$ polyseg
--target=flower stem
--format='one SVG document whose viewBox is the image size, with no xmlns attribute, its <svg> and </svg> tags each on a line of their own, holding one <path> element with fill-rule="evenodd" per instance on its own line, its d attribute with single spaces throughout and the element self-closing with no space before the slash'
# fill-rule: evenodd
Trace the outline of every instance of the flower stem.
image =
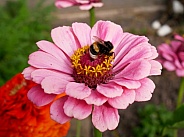
<svg viewBox="0 0 184 137">
<path fill-rule="evenodd" d="M 180 106 L 182 103 L 184 95 L 184 77 L 181 78 L 181 79 L 179 91 L 177 101 L 177 107 L 176 105 L 177 108 L 180 107 Z M 178 132 L 177 128 L 174 132 L 174 137 L 177 137 L 177 132 Z"/>
<path fill-rule="evenodd" d="M 176 128 L 174 131 L 174 136 L 172 137 L 177 137 L 178 135 L 178 130 Z"/>
<path fill-rule="evenodd" d="M 80 136 L 81 126 L 81 121 L 79 120 L 77 120 L 77 126 L 76 133 L 76 137 L 82 137 Z"/>
<path fill-rule="evenodd" d="M 177 108 L 182 104 L 184 93 L 184 77 L 182 77 L 181 80 L 179 91 L 178 95 L 177 104 Z"/>
<path fill-rule="evenodd" d="M 177 104 L 176 108 L 180 107 L 181 103 L 182 104 L 184 93 L 184 77 L 181 78 L 181 79 L 179 91 L 177 100 Z M 178 129 L 174 130 L 174 137 L 177 137 L 177 134 L 178 130 L 176 130 Z"/>
<path fill-rule="evenodd" d="M 94 137 L 102 137 L 102 131 L 101 133 L 98 129 L 94 128 Z"/>
<path fill-rule="evenodd" d="M 89 10 L 90 16 L 90 26 L 93 27 L 96 21 L 95 16 L 95 8 L 94 7 Z"/>
</svg>

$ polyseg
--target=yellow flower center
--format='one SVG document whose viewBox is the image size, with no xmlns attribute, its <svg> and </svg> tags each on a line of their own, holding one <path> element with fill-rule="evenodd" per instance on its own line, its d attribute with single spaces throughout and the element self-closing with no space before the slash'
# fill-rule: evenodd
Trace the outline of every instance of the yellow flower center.
<svg viewBox="0 0 184 137">
<path fill-rule="evenodd" d="M 76 82 L 80 83 L 84 83 L 93 89 L 96 88 L 97 84 L 106 83 L 111 79 L 113 78 L 112 67 L 113 67 L 112 62 L 115 59 L 111 56 L 108 56 L 103 54 L 98 56 L 98 58 L 97 59 L 93 59 L 90 57 L 89 50 L 89 46 L 85 46 L 81 48 L 80 48 L 77 50 L 75 52 L 71 57 L 72 67 L 74 68 L 73 72 L 73 76 Z"/>
</svg>

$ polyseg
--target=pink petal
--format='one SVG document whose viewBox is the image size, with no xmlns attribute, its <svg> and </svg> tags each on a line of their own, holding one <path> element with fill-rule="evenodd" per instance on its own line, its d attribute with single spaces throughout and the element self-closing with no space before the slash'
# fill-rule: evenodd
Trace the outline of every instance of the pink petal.
<svg viewBox="0 0 184 137">
<path fill-rule="evenodd" d="M 169 45 L 165 43 L 162 43 L 162 44 L 158 46 L 158 48 L 159 52 L 163 52 L 164 54 L 164 51 L 168 53 L 172 52 L 172 51 Z"/>
<path fill-rule="evenodd" d="M 169 71 L 173 71 L 177 68 L 176 67 L 173 62 L 166 61 L 163 63 L 163 67 L 167 69 Z"/>
<path fill-rule="evenodd" d="M 90 0 L 73 0 L 76 1 L 78 4 L 79 2 L 82 6 L 82 4 L 86 4 L 90 3 Z"/>
<path fill-rule="evenodd" d="M 149 60 L 154 59 L 158 57 L 158 53 L 156 47 L 152 46 L 151 47 L 152 56 L 147 59 L 151 59 Z"/>
<path fill-rule="evenodd" d="M 162 66 L 159 62 L 154 60 L 150 60 L 149 63 L 151 64 L 151 68 L 150 75 L 161 75 L 161 72 Z"/>
<path fill-rule="evenodd" d="M 123 91 L 122 87 L 116 84 L 111 82 L 110 84 L 110 82 L 107 84 L 101 84 L 97 86 L 96 90 L 103 95 L 109 98 L 117 97 L 118 96 L 122 96 L 120 95 L 124 92 Z"/>
<path fill-rule="evenodd" d="M 120 116 L 119 118 L 118 110 L 109 106 L 101 105 L 103 106 L 94 106 L 94 109 L 92 115 L 92 122 L 95 127 L 100 131 L 103 132 L 107 130 L 107 129 L 112 130 L 116 128 L 118 126 L 119 120 Z"/>
<path fill-rule="evenodd" d="M 184 37 L 181 36 L 177 34 L 175 34 L 174 38 L 177 40 L 183 41 L 184 43 Z"/>
<path fill-rule="evenodd" d="M 118 45 L 120 42 L 122 38 L 123 32 L 122 28 L 121 27 L 121 26 L 109 21 L 98 21 L 93 27 L 91 33 L 92 39 L 94 35 L 95 36 L 96 36 L 102 39 L 103 40 L 113 42 L 111 43 L 115 46 L 114 47 L 118 46 Z"/>
<path fill-rule="evenodd" d="M 88 5 L 82 5 L 78 7 L 82 10 L 89 10 L 93 7 L 92 6 L 91 4 L 86 4 Z"/>
<path fill-rule="evenodd" d="M 65 102 L 66 102 L 67 98 L 67 96 L 63 96 L 65 97 L 62 97 L 53 102 L 50 108 L 50 110 L 51 118 L 57 122 L 61 124 L 63 124 L 72 119 L 72 118 L 67 116 L 64 112 L 64 111 L 63 107 Z"/>
<path fill-rule="evenodd" d="M 91 113 L 92 111 L 92 105 L 85 104 L 87 103 L 83 100 L 79 100 L 74 98 L 69 97 L 65 103 L 63 109 L 64 107 L 64 112 L 67 116 L 76 118 L 80 120 L 87 118 Z"/>
<path fill-rule="evenodd" d="M 172 49 L 171 48 L 168 44 L 163 43 L 163 45 L 162 43 L 159 47 L 158 45 L 158 49 L 159 53 L 163 54 L 167 54 L 173 57 L 174 58 L 176 58 L 176 56 Z"/>
<path fill-rule="evenodd" d="M 116 79 L 118 78 L 113 79 L 115 80 L 110 80 L 117 84 L 125 87 L 128 89 L 136 89 L 140 87 L 141 85 L 139 81 L 132 80 L 121 78 Z"/>
<path fill-rule="evenodd" d="M 83 23 L 73 23 L 72 26 L 72 28 L 77 38 L 80 43 L 81 47 L 86 46 L 91 44 L 91 39 L 90 35 L 91 29 L 87 24 Z"/>
<path fill-rule="evenodd" d="M 164 59 L 169 61 L 173 61 L 173 56 L 170 56 L 172 55 L 165 53 L 161 53 L 163 54 L 160 54 Z"/>
<path fill-rule="evenodd" d="M 90 4 L 87 4 L 87 2 L 86 3 L 84 2 L 82 3 L 82 1 L 81 1 L 81 5 L 80 8 L 81 10 L 90 10 L 92 7 L 102 7 L 103 6 L 103 3 L 100 2 L 94 2 L 94 3 L 93 2 L 92 3 L 90 2 Z M 84 5 L 83 3 L 85 3 Z M 82 4 L 83 4 L 83 5 Z"/>
<path fill-rule="evenodd" d="M 127 79 L 134 80 L 139 80 L 148 76 L 149 76 L 151 68 L 151 64 L 146 60 L 135 60 L 137 61 L 133 61 L 127 66 L 119 73 L 115 76 L 118 78 L 122 77 Z"/>
<path fill-rule="evenodd" d="M 53 94 L 48 94 L 44 93 L 44 90 L 40 87 L 42 86 L 38 85 L 34 87 L 33 87 L 29 90 L 27 95 L 29 100 L 31 100 L 35 105 L 39 106 L 43 106 L 48 104 L 53 101 L 53 99 L 57 96 Z"/>
<path fill-rule="evenodd" d="M 46 52 L 52 55 L 58 59 L 58 60 L 62 60 L 67 64 L 69 65 L 67 66 L 71 66 L 70 58 L 67 58 L 65 54 L 60 50 L 62 49 L 60 49 L 54 44 L 48 41 L 43 40 L 41 41 L 40 41 L 36 43 L 37 45 L 41 50 Z"/>
<path fill-rule="evenodd" d="M 119 61 L 117 65 L 113 64 L 115 65 L 114 70 L 114 71 L 118 71 L 122 69 L 122 67 L 123 67 L 130 63 L 130 62 L 142 59 L 144 59 L 148 58 L 152 56 L 151 45 L 150 47 L 149 43 L 146 42 L 142 43 L 133 48 L 127 53 L 126 54 L 124 57 L 122 54 L 120 62 Z"/>
<path fill-rule="evenodd" d="M 123 33 L 121 43 L 116 47 L 115 48 L 115 56 L 114 65 L 118 65 L 116 64 L 121 61 L 124 56 L 133 48 L 144 43 L 147 43 L 148 41 L 148 39 L 146 37 L 134 35 L 129 33 L 124 32 L 126 33 Z"/>
<path fill-rule="evenodd" d="M 99 106 L 105 103 L 105 102 L 109 99 L 96 91 L 98 90 L 92 90 L 90 95 L 88 97 L 83 100 L 85 100 L 87 104 L 93 104 L 97 106 Z"/>
<path fill-rule="evenodd" d="M 53 76 L 49 76 L 45 78 L 44 78 L 42 82 L 41 83 L 42 88 L 43 88 L 45 93 L 52 94 L 52 93 L 55 94 L 60 94 L 64 92 L 65 92 L 66 89 L 66 85 L 70 82 L 68 81 L 63 78 L 61 78 Z"/>
<path fill-rule="evenodd" d="M 91 89 L 83 83 L 82 83 L 71 82 L 67 84 L 66 89 L 66 94 L 74 98 L 79 99 L 83 99 L 87 97 L 91 94 Z"/>
<path fill-rule="evenodd" d="M 36 67 L 37 68 L 41 68 L 56 70 L 70 74 L 72 74 L 72 67 L 69 67 L 63 60 L 59 60 L 53 56 L 49 54 L 42 51 L 37 51 L 35 52 L 31 54 L 30 54 L 28 63 L 32 66 Z"/>
<path fill-rule="evenodd" d="M 35 68 L 30 66 L 30 67 L 25 68 L 22 73 L 23 74 L 25 79 L 30 80 L 32 80 L 31 73 L 37 69 Z"/>
<path fill-rule="evenodd" d="M 184 69 L 177 69 L 176 72 L 177 76 L 182 77 L 184 77 Z"/>
<path fill-rule="evenodd" d="M 174 62 L 174 64 L 177 68 L 182 69 L 183 69 L 182 65 L 179 59 L 177 58 Z"/>
<path fill-rule="evenodd" d="M 178 55 L 178 56 L 182 62 L 183 60 L 184 62 L 184 52 L 181 51 Z"/>
<path fill-rule="evenodd" d="M 122 95 L 118 97 L 112 98 L 109 99 L 108 102 L 112 107 L 119 109 L 125 109 L 130 105 L 128 104 L 132 104 L 135 100 L 135 90 L 129 90 L 125 89 Z"/>
<path fill-rule="evenodd" d="M 74 36 L 73 31 L 72 33 L 72 29 L 71 27 L 63 26 L 65 27 L 60 27 L 54 28 L 51 32 L 51 36 L 55 44 L 70 57 L 71 57 L 72 54 L 73 56 L 74 51 L 77 50 L 78 47 L 80 47 L 79 43 L 77 42 L 75 37 Z"/>
<path fill-rule="evenodd" d="M 68 81 L 74 81 L 73 77 L 70 76 L 70 75 L 63 73 L 62 73 L 58 71 L 51 70 L 45 69 L 38 69 L 36 70 L 31 73 L 31 78 L 32 76 L 33 81 L 39 84 L 41 83 L 43 79 L 49 76 L 53 76 L 58 77 L 63 79 L 63 78 Z"/>
<path fill-rule="evenodd" d="M 56 0 L 55 5 L 56 7 L 61 8 L 65 8 L 70 7 L 76 4 L 76 2 L 72 1 L 64 0 L 66 1 L 62 0 Z"/>
<path fill-rule="evenodd" d="M 103 3 L 101 2 L 96 2 L 92 3 L 92 6 L 95 7 L 102 7 L 103 5 Z"/>
<path fill-rule="evenodd" d="M 155 87 L 155 85 L 152 80 L 148 79 L 150 78 L 147 78 L 140 80 L 141 84 L 141 87 L 140 88 L 135 90 L 136 92 L 135 102 L 136 101 L 147 101 L 151 99 L 153 91 L 154 91 Z"/>
<path fill-rule="evenodd" d="M 170 42 L 170 45 L 171 51 L 172 49 L 175 54 L 181 46 L 182 45 L 181 41 L 178 41 L 174 40 Z"/>
</svg>

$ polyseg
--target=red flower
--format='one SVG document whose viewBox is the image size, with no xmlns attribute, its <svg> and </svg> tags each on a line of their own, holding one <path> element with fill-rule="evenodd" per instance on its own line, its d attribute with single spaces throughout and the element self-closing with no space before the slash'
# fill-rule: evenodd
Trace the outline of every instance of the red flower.
<svg viewBox="0 0 184 137">
<path fill-rule="evenodd" d="M 28 90 L 34 86 L 37 85 L 31 81 L 25 80 L 22 75 L 23 74 L 18 74 L 15 76 L 1 87 L 0 88 L 0 137 L 51 137 L 62 136 L 66 136 L 67 133 L 71 123 L 59 124 L 50 118 L 49 107 L 50 109 L 50 104 L 47 105 L 43 107 L 36 107 L 32 102 L 28 100 L 27 95 Z"/>
</svg>

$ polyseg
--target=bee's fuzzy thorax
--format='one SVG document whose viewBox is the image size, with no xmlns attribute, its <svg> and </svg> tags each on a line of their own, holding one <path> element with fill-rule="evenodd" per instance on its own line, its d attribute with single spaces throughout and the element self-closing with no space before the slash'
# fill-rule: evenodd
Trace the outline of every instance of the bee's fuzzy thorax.
<svg viewBox="0 0 184 137">
<path fill-rule="evenodd" d="M 109 56 L 113 56 L 114 52 L 113 51 L 113 44 L 109 41 L 105 41 L 101 39 L 96 36 L 92 37 L 94 38 L 95 42 L 91 44 L 89 49 L 90 57 L 94 59 L 95 59 L 99 56 L 97 55 L 101 55 L 103 54 Z"/>
</svg>

